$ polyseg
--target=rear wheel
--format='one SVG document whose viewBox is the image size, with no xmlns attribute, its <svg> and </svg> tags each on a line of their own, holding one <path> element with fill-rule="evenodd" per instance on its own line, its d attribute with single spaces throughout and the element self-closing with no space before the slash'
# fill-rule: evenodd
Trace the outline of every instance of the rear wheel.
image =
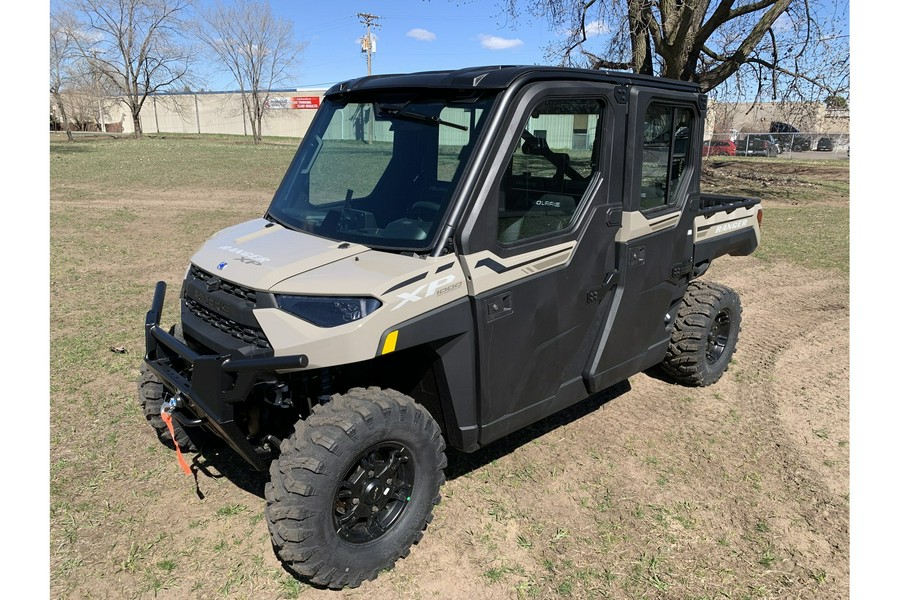
<svg viewBox="0 0 900 600">
<path fill-rule="evenodd" d="M 738 294 L 730 288 L 717 284 L 698 281 L 689 284 L 677 315 L 666 356 L 661 365 L 663 371 L 681 384 L 695 386 L 707 386 L 717 381 L 724 374 L 735 351 L 741 322 L 741 306 Z"/>
<path fill-rule="evenodd" d="M 275 552 L 291 572 L 318 585 L 334 588 L 357 587 L 362 581 L 374 579 L 380 571 L 392 567 L 397 559 L 407 556 L 413 543 L 418 543 L 433 515 L 433 507 L 440 502 L 439 490 L 444 481 L 445 445 L 437 423 L 423 407 L 410 398 L 392 390 L 354 388 L 344 395 L 334 395 L 327 404 L 315 407 L 311 416 L 297 423 L 294 434 L 281 444 L 281 454 L 270 466 L 271 481 L 266 485 L 266 514 Z"/>
</svg>

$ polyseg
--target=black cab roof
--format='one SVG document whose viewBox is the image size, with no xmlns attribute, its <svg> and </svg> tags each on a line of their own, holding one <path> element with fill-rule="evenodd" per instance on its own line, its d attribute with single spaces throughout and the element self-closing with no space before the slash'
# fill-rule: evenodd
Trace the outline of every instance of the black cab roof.
<svg viewBox="0 0 900 600">
<path fill-rule="evenodd" d="M 349 92 L 388 89 L 442 88 L 447 89 L 506 89 L 518 82 L 557 80 L 576 81 L 592 81 L 622 85 L 638 85 L 694 93 L 699 93 L 699 86 L 695 83 L 623 72 L 543 66 L 481 66 L 455 70 L 416 72 L 418 73 L 376 75 L 344 81 L 333 86 L 326 92 L 326 97 Z"/>
</svg>

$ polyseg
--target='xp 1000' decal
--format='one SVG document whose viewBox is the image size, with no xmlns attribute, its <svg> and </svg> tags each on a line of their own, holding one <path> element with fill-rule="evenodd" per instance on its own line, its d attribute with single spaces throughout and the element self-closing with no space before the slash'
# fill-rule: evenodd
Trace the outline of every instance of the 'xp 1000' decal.
<svg viewBox="0 0 900 600">
<path fill-rule="evenodd" d="M 223 250 L 238 255 L 240 261 L 247 264 L 260 265 L 264 262 L 270 261 L 270 258 L 265 257 L 242 249 L 226 245 L 218 247 L 219 250 Z"/>
<path fill-rule="evenodd" d="M 395 306 L 390 310 L 395 310 L 403 306 L 409 302 L 416 302 L 425 298 L 436 295 L 440 296 L 453 290 L 458 288 L 462 285 L 461 281 L 454 283 L 455 279 L 455 275 L 449 275 L 431 282 L 423 284 L 417 288 L 412 292 L 399 293 L 397 297 L 402 301 Z"/>
</svg>

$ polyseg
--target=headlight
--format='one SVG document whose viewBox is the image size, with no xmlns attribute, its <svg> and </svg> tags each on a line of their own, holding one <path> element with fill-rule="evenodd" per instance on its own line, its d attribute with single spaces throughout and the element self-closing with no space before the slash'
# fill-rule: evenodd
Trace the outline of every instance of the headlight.
<svg viewBox="0 0 900 600">
<path fill-rule="evenodd" d="M 332 327 L 341 325 L 361 319 L 378 309 L 383 304 L 378 300 L 373 298 L 355 297 L 325 297 L 282 295 L 275 295 L 279 308 L 320 327 Z"/>
</svg>

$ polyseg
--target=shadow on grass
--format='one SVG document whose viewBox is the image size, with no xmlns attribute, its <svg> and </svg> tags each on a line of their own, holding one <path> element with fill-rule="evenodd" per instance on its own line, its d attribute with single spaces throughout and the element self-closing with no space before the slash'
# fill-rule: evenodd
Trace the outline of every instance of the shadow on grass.
<svg viewBox="0 0 900 600">
<path fill-rule="evenodd" d="M 562 426 L 572 423 L 631 390 L 630 382 L 626 381 L 611 387 L 572 406 L 509 435 L 473 453 L 465 453 L 449 448 L 447 452 L 448 464 L 445 473 L 447 481 L 463 476 L 488 464 L 514 451 L 520 447 Z M 268 472 L 256 472 L 235 452 L 225 444 L 214 442 L 204 444 L 191 462 L 191 469 L 194 474 L 197 496 L 204 499 L 203 486 L 204 479 L 226 478 L 239 488 L 263 499 L 265 485 L 269 478 Z"/>
<path fill-rule="evenodd" d="M 452 480 L 484 466 L 495 460 L 540 437 L 591 413 L 605 404 L 631 390 L 630 382 L 626 381 L 611 387 L 572 406 L 509 435 L 473 453 L 467 454 L 451 449 L 447 450 L 448 465 L 445 471 L 447 480 Z M 226 478 L 241 489 L 263 498 L 265 485 L 269 478 L 267 472 L 258 472 L 249 467 L 243 459 L 227 446 L 214 442 L 202 445 L 200 453 L 194 455 L 191 466 L 195 482 L 197 496 L 202 500 L 205 496 L 202 489 L 205 479 Z M 279 558 L 282 568 L 286 574 L 297 579 L 303 585 L 317 589 L 334 591 L 327 586 L 315 583 L 294 571 L 289 564 Z"/>
<path fill-rule="evenodd" d="M 52 158 L 54 154 L 59 155 L 69 155 L 81 153 L 91 152 L 92 150 L 91 146 L 86 144 L 80 144 L 76 142 L 69 143 L 67 142 L 50 143 L 50 153 Z"/>
<path fill-rule="evenodd" d="M 673 385 L 681 385 L 672 377 L 666 373 L 658 364 L 642 372 L 647 376 L 652 379 L 665 383 Z"/>
<path fill-rule="evenodd" d="M 197 496 L 202 500 L 205 496 L 203 489 L 203 479 L 216 479 L 225 478 L 241 489 L 264 499 L 264 487 L 269 478 L 268 471 L 263 472 L 257 471 L 250 467 L 245 460 L 224 443 L 214 442 L 203 446 L 198 454 L 194 455 L 190 465 L 194 476 Z"/>
<path fill-rule="evenodd" d="M 631 390 L 630 383 L 626 380 L 586 399 L 572 406 L 513 433 L 473 453 L 465 453 L 452 449 L 447 450 L 448 465 L 445 472 L 448 481 L 463 476 L 488 464 L 514 451 L 518 448 L 562 426 L 567 425 L 594 411 L 610 401 L 623 395 Z"/>
</svg>

